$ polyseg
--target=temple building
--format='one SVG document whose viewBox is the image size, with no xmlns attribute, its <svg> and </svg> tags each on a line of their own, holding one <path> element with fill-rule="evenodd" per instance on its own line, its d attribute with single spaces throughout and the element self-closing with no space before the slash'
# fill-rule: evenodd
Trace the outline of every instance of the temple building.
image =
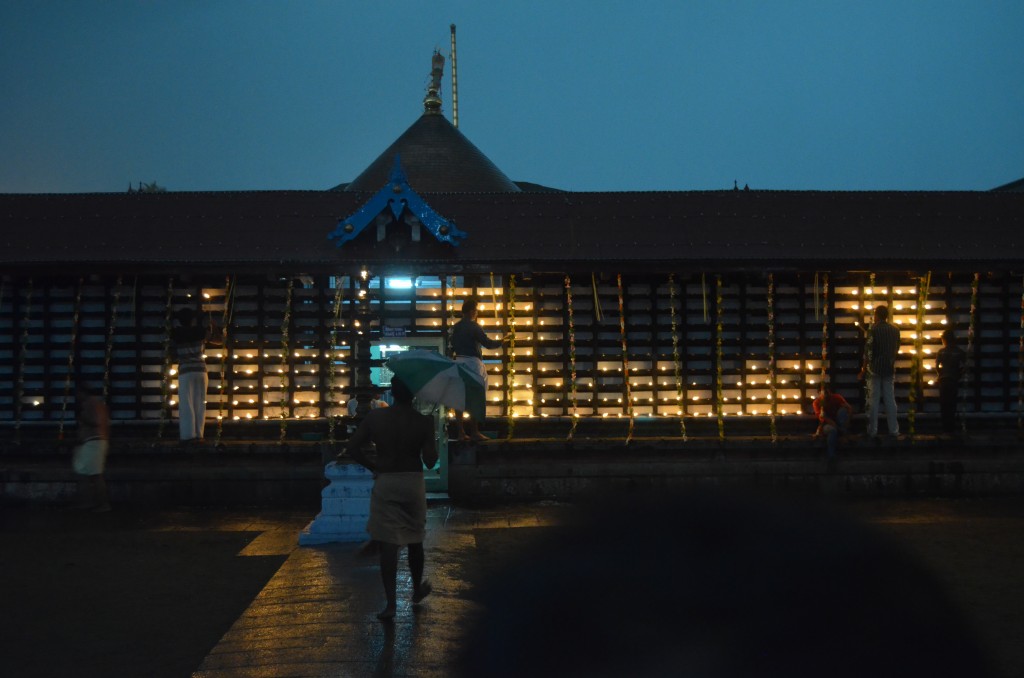
<svg viewBox="0 0 1024 678">
<path fill-rule="evenodd" d="M 822 191 L 763 190 L 572 192 L 511 179 L 447 119 L 441 108 L 437 63 L 422 115 L 358 176 L 327 190 L 0 195 L 0 424 L 5 436 L 58 435 L 74 421 L 73 382 L 83 378 L 103 387 L 116 426 L 145 436 L 175 438 L 176 367 L 167 334 L 173 311 L 186 305 L 211 313 L 224 347 L 208 349 L 208 437 L 294 436 L 316 432 L 334 440 L 352 398 L 365 402 L 388 383 L 381 362 L 391 352 L 417 346 L 447 353 L 447 333 L 466 297 L 480 300 L 480 321 L 489 333 L 515 332 L 512 345 L 484 353 L 490 374 L 486 426 L 504 436 L 529 429 L 532 435 L 685 436 L 773 435 L 793 421 L 807 429 L 808 403 L 827 379 L 860 410 L 863 330 L 876 304 L 889 304 L 902 337 L 896 397 L 912 431 L 937 430 L 938 394 L 934 365 L 942 331 L 951 327 L 971 359 L 959 407 L 966 425 L 1012 425 L 1021 419 L 1024 374 L 1024 197 L 1017 183 L 988 192 Z"/>
</svg>

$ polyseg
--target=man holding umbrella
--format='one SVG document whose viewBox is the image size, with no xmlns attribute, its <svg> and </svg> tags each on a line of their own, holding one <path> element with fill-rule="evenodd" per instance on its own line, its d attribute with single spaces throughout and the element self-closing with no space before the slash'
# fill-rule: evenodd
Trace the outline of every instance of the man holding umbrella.
<svg viewBox="0 0 1024 678">
<path fill-rule="evenodd" d="M 485 386 L 487 382 L 487 372 L 482 360 L 482 348 L 495 349 L 511 339 L 508 333 L 499 340 L 491 340 L 476 321 L 478 312 L 476 299 L 470 298 L 464 301 L 461 313 L 463 318 L 452 327 L 451 334 L 452 348 L 458 362 L 462 363 L 479 374 Z M 485 440 L 486 436 L 479 432 L 478 422 L 474 417 L 467 418 L 464 425 L 462 412 L 457 411 L 456 416 L 458 438 L 462 440 Z"/>
<path fill-rule="evenodd" d="M 395 405 L 391 407 L 371 410 L 347 442 L 346 454 L 375 474 L 375 481 L 371 496 L 370 515 L 367 527 L 371 540 L 379 544 L 381 575 L 387 602 L 385 608 L 376 616 L 383 621 L 392 620 L 396 613 L 396 602 L 398 551 L 403 545 L 408 547 L 408 562 L 413 584 L 412 601 L 416 605 L 432 591 L 430 583 L 423 580 L 424 558 L 423 544 L 426 520 L 426 500 L 423 467 L 433 468 L 438 461 L 433 420 L 430 416 L 419 413 L 413 406 L 413 393 L 397 374 L 390 383 Z M 374 443 L 377 452 L 372 459 L 362 449 L 368 443 Z"/>
</svg>

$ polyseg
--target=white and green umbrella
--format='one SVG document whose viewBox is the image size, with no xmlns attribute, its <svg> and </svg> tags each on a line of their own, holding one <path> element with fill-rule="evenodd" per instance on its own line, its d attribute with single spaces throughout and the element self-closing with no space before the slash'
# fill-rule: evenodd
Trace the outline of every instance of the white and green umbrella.
<svg viewBox="0 0 1024 678">
<path fill-rule="evenodd" d="M 399 377 L 420 400 L 436 403 L 462 411 L 467 411 L 476 421 L 481 422 L 485 415 L 486 384 L 474 369 L 434 352 L 423 350 L 411 350 L 389 357 L 384 366 Z"/>
</svg>

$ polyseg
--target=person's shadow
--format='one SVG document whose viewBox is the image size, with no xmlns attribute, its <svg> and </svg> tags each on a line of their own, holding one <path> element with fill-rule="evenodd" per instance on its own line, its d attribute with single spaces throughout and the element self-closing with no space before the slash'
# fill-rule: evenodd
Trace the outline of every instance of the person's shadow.
<svg viewBox="0 0 1024 678">
<path fill-rule="evenodd" d="M 397 665 L 399 675 L 407 675 L 408 654 L 414 646 L 420 626 L 419 616 L 414 609 L 411 623 L 403 623 L 397 624 L 393 621 L 383 623 L 384 637 L 379 652 L 373 674 L 374 678 L 389 678 L 395 674 Z"/>
</svg>

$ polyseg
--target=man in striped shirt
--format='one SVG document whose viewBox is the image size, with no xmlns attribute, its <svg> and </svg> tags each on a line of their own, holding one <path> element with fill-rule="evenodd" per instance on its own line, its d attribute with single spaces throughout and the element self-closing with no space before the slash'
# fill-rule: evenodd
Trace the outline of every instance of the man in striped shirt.
<svg viewBox="0 0 1024 678">
<path fill-rule="evenodd" d="M 203 443 L 204 433 L 208 377 L 204 354 L 206 342 L 211 340 L 213 328 L 212 316 L 208 327 L 197 324 L 194 308 L 182 307 L 174 314 L 179 325 L 171 330 L 171 339 L 178 362 L 178 387 L 180 438 L 182 442 Z"/>
<path fill-rule="evenodd" d="M 861 369 L 861 379 L 866 373 L 868 381 L 868 412 L 867 435 L 872 438 L 877 435 L 879 408 L 880 401 L 884 404 L 889 433 L 892 437 L 900 434 L 894 390 L 895 362 L 899 351 L 900 341 L 900 334 L 897 328 L 888 322 L 889 310 L 885 304 L 875 307 L 874 316 L 875 321 L 867 337 L 864 363 Z"/>
</svg>

